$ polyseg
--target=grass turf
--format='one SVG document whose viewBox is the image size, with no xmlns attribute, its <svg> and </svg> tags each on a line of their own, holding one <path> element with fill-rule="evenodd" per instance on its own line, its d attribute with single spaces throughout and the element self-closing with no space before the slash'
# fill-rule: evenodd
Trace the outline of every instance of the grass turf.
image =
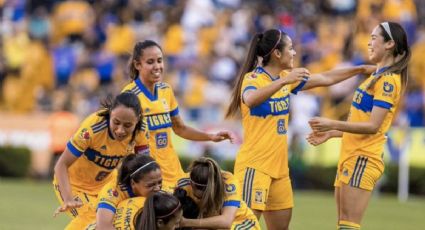
<svg viewBox="0 0 425 230">
<path fill-rule="evenodd" d="M 51 217 L 58 204 L 51 183 L 47 182 L 24 180 L 12 180 L 0 178 L 0 229 L 14 230 L 29 229 L 41 229 L 45 230 L 54 229 L 63 229 L 69 220 L 68 216 L 63 214 L 55 218 Z M 386 196 L 373 197 L 363 220 L 362 227 L 363 230 L 373 229 L 374 230 L 401 229 L 406 230 L 421 229 L 425 224 L 425 197 L 413 197 L 406 203 L 399 203 L 395 196 Z M 295 230 L 308 230 L 312 229 L 319 230 L 324 230 L 335 229 L 336 224 L 335 217 L 335 206 L 332 193 L 328 192 L 295 191 L 295 206 L 291 223 L 290 229 Z M 263 225 L 265 221 L 261 221 Z"/>
</svg>

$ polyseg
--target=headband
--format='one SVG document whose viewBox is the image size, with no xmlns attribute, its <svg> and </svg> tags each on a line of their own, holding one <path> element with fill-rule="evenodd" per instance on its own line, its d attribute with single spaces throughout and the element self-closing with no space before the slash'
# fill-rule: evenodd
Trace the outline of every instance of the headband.
<svg viewBox="0 0 425 230">
<path fill-rule="evenodd" d="M 190 181 L 190 182 L 197 186 L 205 187 L 208 185 L 206 184 L 202 184 L 194 182 L 191 178 Z"/>
<path fill-rule="evenodd" d="M 279 37 L 277 41 L 271 50 L 265 55 L 262 57 L 265 57 L 271 54 L 271 53 L 277 46 L 280 42 L 282 34 L 283 33 L 279 30 L 278 29 L 279 33 Z"/>
<path fill-rule="evenodd" d="M 152 161 L 140 167 L 131 174 L 130 173 L 130 177 L 132 177 L 138 172 L 142 169 L 154 163 L 157 163 L 154 161 Z"/>
<path fill-rule="evenodd" d="M 174 214 L 181 206 L 181 203 L 179 202 L 176 208 L 169 213 L 168 214 L 161 216 L 156 217 L 158 218 L 164 218 Z"/>
<path fill-rule="evenodd" d="M 384 22 L 380 24 L 384 29 L 391 39 L 392 40 L 394 41 L 393 37 L 391 33 L 390 27 L 388 22 Z"/>
</svg>

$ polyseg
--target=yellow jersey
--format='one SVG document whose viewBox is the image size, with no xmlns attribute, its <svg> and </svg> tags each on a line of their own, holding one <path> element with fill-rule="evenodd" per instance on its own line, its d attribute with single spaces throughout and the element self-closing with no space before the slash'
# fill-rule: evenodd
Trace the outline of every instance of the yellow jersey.
<svg viewBox="0 0 425 230">
<path fill-rule="evenodd" d="M 115 229 L 120 230 L 134 230 L 137 222 L 137 218 L 141 213 L 144 206 L 144 203 L 146 198 L 144 197 L 133 197 L 135 198 L 130 198 L 120 202 L 118 205 L 114 219 L 114 225 Z"/>
<path fill-rule="evenodd" d="M 127 185 L 122 185 L 118 184 L 118 180 L 116 177 L 111 180 L 103 187 L 99 193 L 98 198 L 98 202 L 97 209 L 102 208 L 110 210 L 114 213 L 116 213 L 117 209 L 118 206 L 120 202 L 129 198 L 136 197 L 131 187 L 125 186 Z"/>
<path fill-rule="evenodd" d="M 299 83 L 289 84 L 284 86 L 265 101 L 251 109 L 241 101 L 241 106 L 243 133 L 243 142 L 237 155 L 235 165 L 235 171 L 248 167 L 253 168 L 266 174 L 274 178 L 281 178 L 289 175 L 288 162 L 287 130 L 288 124 L 290 100 L 290 93 L 297 94 L 303 87 L 307 81 L 307 77 Z M 241 90 L 242 94 L 248 90 L 256 90 L 267 86 L 277 79 L 287 76 L 288 72 L 282 71 L 280 76 L 274 77 L 269 74 L 261 67 L 257 67 L 254 71 L 247 73 L 244 77 Z"/>
<path fill-rule="evenodd" d="M 348 118 L 348 122 L 366 122 L 370 120 L 371 112 L 374 106 L 384 108 L 389 110 L 381 126 L 376 134 L 355 134 L 344 132 L 342 138 L 341 153 L 340 162 L 351 156 L 360 155 L 366 156 L 380 160 L 384 150 L 384 145 L 386 141 L 386 133 L 390 127 L 396 110 L 399 104 L 402 89 L 401 82 L 401 77 L 399 74 L 387 73 L 380 77 L 372 86 L 368 88 L 370 84 L 379 73 L 377 74 L 373 74 L 368 78 L 356 89 L 350 110 L 350 114 Z"/>
<path fill-rule="evenodd" d="M 222 171 L 222 174 L 225 185 L 225 199 L 223 207 L 230 206 L 238 207 L 235 218 L 233 222 L 242 222 L 246 220 L 256 220 L 256 217 L 251 210 L 242 199 L 241 196 L 240 184 L 236 177 L 231 173 L 226 171 Z M 188 196 L 192 198 L 195 202 L 195 203 L 199 204 L 199 198 L 195 197 L 190 182 L 190 176 L 186 176 L 188 177 L 182 178 L 178 181 L 177 187 L 185 190 Z"/>
<path fill-rule="evenodd" d="M 97 115 L 95 112 L 85 119 L 78 130 L 67 144 L 67 147 L 74 156 L 79 158 L 68 168 L 69 182 L 73 188 L 91 195 L 97 195 L 104 185 L 112 179 L 112 172 L 118 165 L 124 157 L 135 152 L 140 153 L 148 154 L 149 150 L 146 129 L 146 124 L 135 138 L 130 144 L 131 135 L 126 139 L 122 141 L 118 141 L 114 139 L 109 128 L 109 121 L 103 117 Z M 54 183 L 57 184 L 56 178 L 54 178 Z"/>
<path fill-rule="evenodd" d="M 171 117 L 176 116 L 179 114 L 178 104 L 171 87 L 165 83 L 156 83 L 155 86 L 154 95 L 149 91 L 138 78 L 126 86 L 122 91 L 130 91 L 136 94 L 141 102 L 143 114 L 146 120 L 148 127 L 150 139 L 150 151 L 151 155 L 160 166 L 164 182 L 174 185 L 179 178 L 184 174 L 177 154 L 174 150 L 171 139 L 172 125 Z"/>
</svg>

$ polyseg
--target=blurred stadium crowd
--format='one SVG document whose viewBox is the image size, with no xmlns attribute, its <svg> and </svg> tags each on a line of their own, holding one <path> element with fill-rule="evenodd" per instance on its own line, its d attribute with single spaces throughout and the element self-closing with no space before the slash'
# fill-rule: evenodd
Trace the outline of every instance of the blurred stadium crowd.
<svg viewBox="0 0 425 230">
<path fill-rule="evenodd" d="M 307 67 L 313 73 L 344 65 L 355 65 L 367 62 L 367 44 L 372 28 L 381 21 L 396 21 L 401 23 L 407 31 L 413 54 L 410 66 L 410 80 L 400 118 L 412 126 L 424 126 L 425 54 L 425 1 L 417 0 L 279 0 L 151 0 L 91 0 L 87 1 L 23 0 L 0 0 L 0 88 L 0 109 L 14 113 L 23 113 L 69 111 L 80 119 L 99 108 L 99 101 L 109 95 L 116 95 L 130 80 L 128 76 L 128 62 L 135 41 L 149 39 L 156 41 L 162 45 L 166 58 L 166 72 L 164 81 L 172 84 L 186 120 L 201 124 L 221 122 L 228 103 L 233 81 L 244 58 L 249 41 L 253 34 L 271 28 L 279 28 L 289 34 L 296 44 L 297 66 Z M 293 131 L 308 132 L 307 121 L 310 117 L 320 113 L 324 116 L 343 119 L 347 114 L 353 92 L 360 80 L 354 78 L 330 88 L 307 92 L 293 98 L 291 105 Z"/>
</svg>

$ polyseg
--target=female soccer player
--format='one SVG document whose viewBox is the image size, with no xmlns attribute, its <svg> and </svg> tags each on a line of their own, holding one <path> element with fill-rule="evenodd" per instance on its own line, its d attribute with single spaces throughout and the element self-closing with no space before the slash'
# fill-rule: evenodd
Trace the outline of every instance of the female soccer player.
<svg viewBox="0 0 425 230">
<path fill-rule="evenodd" d="M 109 183 L 104 186 L 98 196 L 98 201 L 96 219 L 96 229 L 115 229 L 113 223 L 116 213 L 118 204 L 125 199 L 133 197 L 147 197 L 150 193 L 161 191 L 162 181 L 161 171 L 157 162 L 150 156 L 138 154 L 139 155 L 128 155 L 123 161 L 119 173 L 118 178 L 109 182 Z"/>
<path fill-rule="evenodd" d="M 140 103 L 136 95 L 130 92 L 123 92 L 112 101 L 103 102 L 103 109 L 98 112 L 93 114 L 86 118 L 77 132 L 68 143 L 65 150 L 59 159 L 55 167 L 55 174 L 53 182 L 56 194 L 61 205 L 58 209 L 56 213 L 68 211 L 74 219 L 66 227 L 70 229 L 81 229 L 95 219 L 95 206 L 98 194 L 102 187 L 113 178 L 111 173 L 125 156 L 134 153 L 145 153 L 149 150 L 148 145 L 148 141 L 144 130 Z"/>
<path fill-rule="evenodd" d="M 369 60 L 377 66 L 377 70 L 358 87 L 355 93 L 350 110 L 350 115 L 347 121 L 337 121 L 318 117 L 311 119 L 309 123 L 314 132 L 306 139 L 313 145 L 318 145 L 334 137 L 342 137 L 342 143 L 335 185 L 335 195 L 338 212 L 338 229 L 360 229 L 361 220 L 366 208 L 373 189 L 384 170 L 384 164 L 382 158 L 384 147 L 386 140 L 385 134 L 390 127 L 395 112 L 398 108 L 401 96 L 407 82 L 407 67 L 411 54 L 405 31 L 398 23 L 390 22 L 383 22 L 374 28 L 368 44 L 369 50 Z"/>
<path fill-rule="evenodd" d="M 336 83 L 358 74 L 370 71 L 371 66 L 362 66 L 333 70 L 319 74 L 310 75 L 309 70 L 302 68 L 293 68 L 293 60 L 296 53 L 293 48 L 291 38 L 282 31 L 273 29 L 254 36 L 251 42 L 247 57 L 237 79 L 231 103 L 226 116 L 229 117 L 235 114 L 240 108 L 242 115 L 242 122 L 244 133 L 244 139 L 236 159 L 234 172 L 236 176 L 243 185 L 243 198 L 259 219 L 263 213 L 269 229 L 288 229 L 292 213 L 293 201 L 292 189 L 289 176 L 288 161 L 287 130 L 290 100 L 290 93 L 296 94 L 298 91 L 320 86 L 328 86 Z"/>
<path fill-rule="evenodd" d="M 146 199 L 142 213 L 140 218 L 140 222 L 137 225 L 136 229 L 139 230 L 149 229 L 156 230 L 173 230 L 178 227 L 182 217 L 183 211 L 182 206 L 177 198 L 170 194 L 163 192 L 156 192 L 151 195 Z"/>
<path fill-rule="evenodd" d="M 162 82 L 164 67 L 162 48 L 152 40 L 146 40 L 135 45 L 130 66 L 130 76 L 134 80 L 123 89 L 129 90 L 138 95 L 139 99 L 143 105 L 143 113 L 147 121 L 150 137 L 150 142 L 151 154 L 161 167 L 164 181 L 164 190 L 172 191 L 173 187 L 176 183 L 177 179 L 182 177 L 183 173 L 178 156 L 174 150 L 171 140 L 171 129 L 179 136 L 186 139 L 196 141 L 211 141 L 218 142 L 229 138 L 232 142 L 232 137 L 230 133 L 226 131 L 222 131 L 215 134 L 211 134 L 205 133 L 185 125 L 179 114 L 178 105 L 172 89 L 168 84 Z"/>
<path fill-rule="evenodd" d="M 186 191 L 188 196 L 196 202 L 200 211 L 198 219 L 189 219 L 181 218 L 180 227 L 186 227 L 216 229 L 260 229 L 259 223 L 256 217 L 243 200 L 241 200 L 239 187 L 239 183 L 236 179 L 230 172 L 222 171 L 218 164 L 213 159 L 202 157 L 197 160 L 193 161 L 190 167 L 190 177 L 180 179 L 178 183 L 177 189 L 182 189 Z"/>
</svg>

